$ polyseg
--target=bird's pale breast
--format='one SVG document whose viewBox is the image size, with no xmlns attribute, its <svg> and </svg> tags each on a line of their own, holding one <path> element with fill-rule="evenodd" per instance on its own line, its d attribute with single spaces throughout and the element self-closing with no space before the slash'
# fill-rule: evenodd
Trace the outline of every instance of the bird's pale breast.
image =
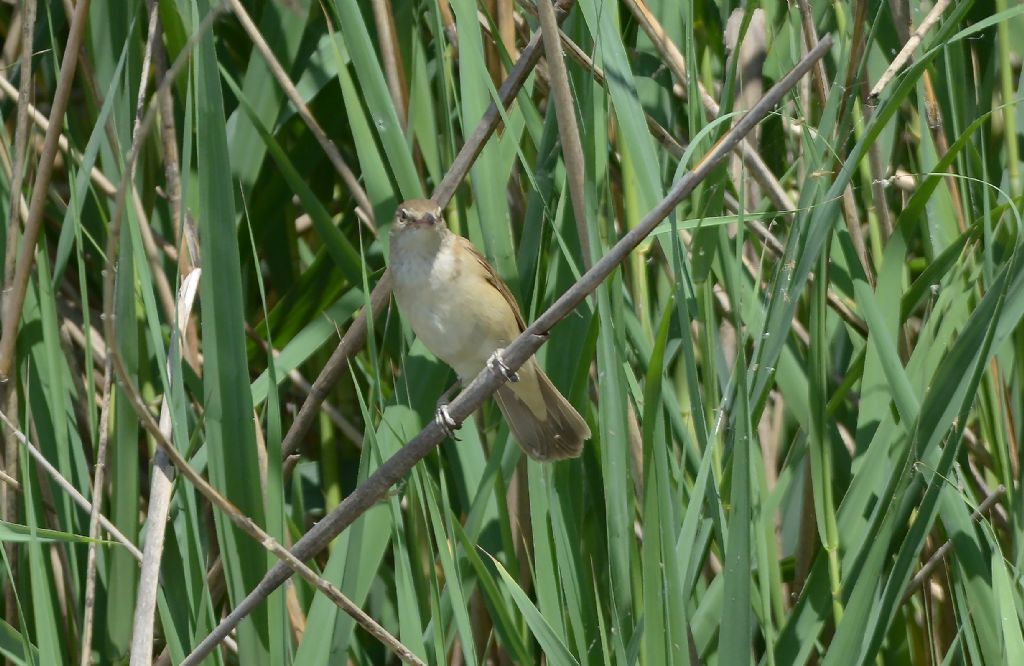
<svg viewBox="0 0 1024 666">
<path fill-rule="evenodd" d="M 498 291 L 489 283 L 476 265 L 461 261 L 452 248 L 448 246 L 433 256 L 405 262 L 394 270 L 395 294 L 402 313 L 416 334 L 433 353 L 453 368 L 461 379 L 471 379 L 482 369 L 491 353 L 497 348 L 506 346 L 519 331 L 512 310 Z"/>
</svg>

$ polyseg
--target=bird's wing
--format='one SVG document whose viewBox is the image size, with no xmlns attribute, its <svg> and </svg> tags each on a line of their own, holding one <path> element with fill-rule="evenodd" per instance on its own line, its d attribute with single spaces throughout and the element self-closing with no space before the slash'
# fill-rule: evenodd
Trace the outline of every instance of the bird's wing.
<svg viewBox="0 0 1024 666">
<path fill-rule="evenodd" d="M 483 272 L 486 281 L 494 287 L 504 298 L 512 310 L 517 321 L 520 332 L 525 330 L 526 326 L 515 298 L 504 281 L 500 277 L 495 270 L 487 260 L 469 240 L 460 236 L 458 242 L 475 258 Z"/>
</svg>

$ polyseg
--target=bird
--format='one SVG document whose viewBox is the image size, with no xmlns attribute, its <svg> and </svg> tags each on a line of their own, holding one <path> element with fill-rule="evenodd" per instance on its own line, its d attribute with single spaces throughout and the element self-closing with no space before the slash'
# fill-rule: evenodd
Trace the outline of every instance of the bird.
<svg viewBox="0 0 1024 666">
<path fill-rule="evenodd" d="M 591 433 L 586 421 L 560 392 L 532 357 L 514 374 L 501 361 L 501 353 L 526 327 L 515 297 L 483 255 L 467 239 L 452 232 L 446 224 L 441 207 L 432 199 L 412 199 L 398 205 L 389 233 L 389 264 L 398 310 L 427 349 L 453 369 L 464 386 L 486 367 L 492 367 L 510 381 L 499 388 L 494 396 L 517 442 L 531 458 L 541 461 L 554 461 L 577 457 Z M 455 424 L 442 404 L 435 418 L 450 436 Z"/>
</svg>

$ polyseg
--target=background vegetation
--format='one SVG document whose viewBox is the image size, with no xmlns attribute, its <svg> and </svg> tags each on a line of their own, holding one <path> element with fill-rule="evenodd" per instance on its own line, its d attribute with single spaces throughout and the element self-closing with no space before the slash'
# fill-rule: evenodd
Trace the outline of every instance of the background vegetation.
<svg viewBox="0 0 1024 666">
<path fill-rule="evenodd" d="M 562 24 L 569 85 L 542 59 L 447 207 L 448 223 L 486 252 L 532 320 L 643 216 L 761 92 L 780 78 L 827 32 L 836 40 L 824 60 L 761 126 L 750 148 L 764 159 L 719 167 L 588 301 L 554 329 L 539 357 L 558 386 L 582 409 L 595 434 L 580 459 L 549 466 L 526 461 L 491 403 L 310 563 L 426 663 L 686 664 L 1024 663 L 1024 509 L 1020 449 L 1024 426 L 1024 265 L 1021 245 L 1024 6 L 1005 0 L 947 2 L 726 0 L 578 0 Z M 437 398 L 453 380 L 388 306 L 347 360 L 309 432 L 281 452 L 295 414 L 385 269 L 387 225 L 398 201 L 434 191 L 539 24 L 531 0 L 270 0 L 216 4 L 209 0 L 19 2 L 0 4 L 0 200 L 5 226 L 1 410 L 4 414 L 0 652 L 12 663 L 112 663 L 156 659 L 181 661 L 278 561 L 157 453 L 158 429 L 203 477 L 280 543 L 292 544 L 432 418 Z M 398 658 L 307 582 L 295 577 L 246 618 L 209 662 L 251 664 L 392 663 Z M 584 159 L 564 159 L 555 92 L 569 90 Z M 737 8 L 741 49 L 728 49 L 726 22 Z M 910 35 L 922 28 L 909 62 L 889 70 Z"/>
</svg>

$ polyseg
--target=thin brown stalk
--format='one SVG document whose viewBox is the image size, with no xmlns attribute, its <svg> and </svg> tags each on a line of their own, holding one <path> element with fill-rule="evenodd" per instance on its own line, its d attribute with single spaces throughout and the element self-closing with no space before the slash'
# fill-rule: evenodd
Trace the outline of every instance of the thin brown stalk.
<svg viewBox="0 0 1024 666">
<path fill-rule="evenodd" d="M 27 145 L 30 131 L 29 120 L 29 100 L 32 88 L 32 54 L 36 7 L 36 0 L 27 0 L 19 13 L 21 20 L 21 54 L 19 87 L 20 93 L 17 104 L 15 132 L 15 150 L 10 181 L 11 203 L 7 226 L 3 289 L 3 297 L 0 301 L 0 312 L 4 308 L 13 285 L 20 226 L 21 208 L 24 200 L 22 194 L 24 176 L 27 170 Z M 16 438 L 9 436 L 4 436 L 4 467 L 7 475 L 16 479 L 18 472 L 18 448 Z M 17 383 L 8 381 L 0 385 L 0 400 L 4 409 L 16 414 L 17 402 Z M 17 514 L 16 506 L 6 486 L 0 489 L 0 517 L 10 522 L 15 522 Z M 17 626 L 17 611 L 12 586 L 7 586 L 5 593 L 6 620 L 13 626 Z M 3 544 L 12 570 L 12 576 L 16 575 L 17 550 L 14 544 Z"/>
<path fill-rule="evenodd" d="M 869 257 L 862 227 L 853 194 L 852 187 L 848 186 L 843 191 L 841 208 L 850 236 L 851 241 L 862 265 L 863 270 L 870 284 L 874 286 L 874 274 L 873 263 Z M 818 40 L 811 9 L 807 0 L 797 0 L 801 16 L 805 46 L 809 51 L 816 45 Z M 813 80 L 820 103 L 823 105 L 827 102 L 829 85 L 823 63 L 819 64 L 813 71 Z"/>
<path fill-rule="evenodd" d="M 17 439 L 35 461 L 72 500 L 86 512 L 92 513 L 92 504 L 65 478 L 61 474 L 31 442 L 27 437 L 8 417 L 5 412 L 0 411 L 0 418 L 8 427 Z M 104 516 L 100 514 L 98 519 L 103 528 L 109 533 L 112 538 L 126 548 L 140 562 L 143 556 L 140 550 Z"/>
<path fill-rule="evenodd" d="M 8 487 L 20 492 L 20 485 L 17 480 L 18 464 L 18 444 L 16 438 L 5 433 L 3 437 L 4 445 L 4 470 L 5 484 L 0 489 L 0 497 L 2 497 L 2 519 L 12 523 L 17 522 L 17 504 Z M 16 627 L 20 625 L 17 599 L 12 585 L 5 587 L 4 598 L 4 617 L 9 625 Z M 12 414 L 18 414 L 18 396 L 15 382 L 9 382 L 0 388 L 0 397 L 3 401 L 2 410 Z M 13 542 L 3 543 L 12 578 L 16 577 L 18 570 L 18 548 Z"/>
<path fill-rule="evenodd" d="M 867 19 L 868 6 L 866 0 L 856 0 L 854 8 L 853 24 L 854 28 L 850 43 L 849 61 L 852 65 L 847 68 L 843 91 L 858 91 L 858 82 L 866 82 L 865 76 L 861 76 L 861 70 L 860 66 L 866 46 L 866 26 L 870 23 Z M 855 94 L 842 96 L 840 103 L 840 110 L 836 117 L 840 118 L 844 117 L 846 107 L 851 104 L 857 99 Z"/>
<path fill-rule="evenodd" d="M 112 378 L 111 365 L 107 362 L 103 380 L 103 402 L 100 414 L 99 427 L 99 438 L 95 461 L 95 469 L 91 496 L 93 500 L 90 520 L 89 537 L 96 541 L 99 537 L 100 522 L 109 436 L 109 416 L 112 399 Z M 91 650 L 95 609 L 95 599 L 97 568 L 97 543 L 93 541 L 89 544 L 87 558 L 87 571 L 81 641 L 80 666 L 89 666 L 92 657 Z"/>
<path fill-rule="evenodd" d="M 11 205 L 8 217 L 5 263 L 4 290 L 5 295 L 12 282 L 17 250 L 17 236 L 20 228 L 19 219 L 19 207 L 26 168 L 27 145 L 30 131 L 29 123 L 30 99 L 32 87 L 32 53 L 36 5 L 35 0 L 25 2 L 20 13 L 22 24 L 22 52 L 20 66 L 19 90 L 15 92 L 8 81 L 0 76 L 4 84 L 10 88 L 17 105 L 14 141 L 14 156 L 10 184 L 10 191 L 20 196 L 11 196 Z"/>
<path fill-rule="evenodd" d="M 907 602 L 924 583 L 928 580 L 932 573 L 953 547 L 953 540 L 949 539 L 937 549 L 908 584 L 903 597 L 903 603 Z M 971 514 L 971 520 L 976 522 L 980 520 L 984 515 L 988 511 L 1005 495 L 1006 489 L 1004 485 L 1000 485 L 987 496 Z"/>
<path fill-rule="evenodd" d="M 22 99 L 26 99 L 26 107 L 29 117 L 35 125 L 41 129 L 44 133 L 49 131 L 50 123 L 48 118 L 33 105 L 27 101 L 31 95 L 15 89 L 7 79 L 0 74 L 0 98 L 7 97 L 20 104 Z M 100 192 L 107 196 L 113 196 L 117 189 L 106 176 L 95 166 L 89 171 L 90 179 Z M 79 165 L 83 164 L 83 157 L 78 151 L 71 147 L 66 137 L 60 133 L 58 140 L 58 147 L 62 153 Z"/>
<path fill-rule="evenodd" d="M 184 242 L 182 227 L 184 220 L 181 195 L 181 180 L 179 168 L 179 149 L 177 139 L 173 97 L 169 88 L 159 87 L 156 96 L 160 117 L 160 131 L 163 149 L 163 160 L 165 176 L 164 194 L 167 199 L 175 237 L 178 241 L 177 258 L 179 272 L 183 275 L 189 273 L 192 267 L 191 257 Z M 153 56 L 155 79 L 162 82 L 167 77 L 167 53 L 163 45 L 158 43 Z M 158 31 L 162 31 L 162 25 L 158 24 Z M 147 0 L 148 3 L 156 0 Z"/>
<path fill-rule="evenodd" d="M 914 52 L 929 30 L 936 25 L 943 14 L 950 4 L 950 0 L 938 0 L 935 5 L 925 18 L 922 23 L 910 36 L 899 53 L 883 73 L 869 94 L 868 98 L 869 102 L 876 103 L 881 93 L 889 84 L 894 77 L 909 61 Z"/>
<path fill-rule="evenodd" d="M 728 131 L 697 164 L 672 187 L 667 196 L 648 212 L 639 225 L 627 233 L 502 352 L 502 361 L 513 372 L 534 355 L 548 337 L 548 332 L 586 299 L 629 255 L 729 154 L 742 139 L 766 116 L 817 60 L 824 56 L 832 44 L 831 36 L 826 36 L 815 50 L 808 54 L 768 92 L 757 105 Z M 379 501 L 446 437 L 445 428 L 436 421 L 431 421 L 425 428 L 348 495 L 341 504 L 305 534 L 293 547 L 291 555 L 304 560 L 321 551 L 340 533 Z M 183 663 L 194 664 L 206 657 L 248 614 L 291 575 L 290 567 L 279 564 L 274 566 L 252 592 L 200 643 Z M 447 405 L 449 414 L 456 424 L 464 423 L 508 378 L 488 366 Z"/>
<path fill-rule="evenodd" d="M 589 267 L 592 262 L 591 246 L 589 241 L 585 195 L 585 163 L 568 76 L 564 61 L 559 28 L 551 0 L 539 0 L 537 5 L 544 47 L 554 101 L 564 162 L 577 231 L 585 265 Z"/>
<path fill-rule="evenodd" d="M 872 177 L 871 189 L 875 210 L 881 226 L 883 236 L 880 240 L 884 246 L 893 231 L 892 215 L 889 208 L 886 195 L 886 169 L 883 163 L 880 144 L 876 140 L 868 147 L 869 166 Z M 862 78 L 861 83 L 862 94 L 867 94 L 867 80 Z M 865 122 L 870 118 L 871 113 L 869 109 L 864 107 Z"/>
<path fill-rule="evenodd" d="M 299 601 L 297 593 L 294 584 L 288 586 L 286 593 L 286 608 L 292 632 L 292 637 L 295 644 L 299 644 L 304 636 L 306 625 L 306 615 Z"/>
<path fill-rule="evenodd" d="M 513 61 L 518 60 L 518 54 L 516 50 L 515 37 L 516 23 L 515 21 L 514 0 L 498 0 L 497 5 L 497 23 L 499 38 L 509 57 Z M 503 69 L 502 79 L 507 73 Z"/>
<path fill-rule="evenodd" d="M 9 475 L 4 471 L 0 470 L 0 483 L 10 487 L 14 491 L 20 493 L 22 489 L 19 481 Z M 47 509 L 53 509 L 51 507 Z"/>
<path fill-rule="evenodd" d="M 969 458 L 969 469 L 971 477 L 977 486 L 978 490 L 986 496 L 990 495 L 992 492 L 987 485 L 984 472 L 978 467 L 973 458 Z M 1007 510 L 1001 504 L 996 504 L 991 507 L 992 516 L 995 526 L 1004 531 L 1011 529 Z"/>
<path fill-rule="evenodd" d="M 70 577 L 71 569 L 67 551 L 68 543 L 52 543 L 47 546 L 51 573 L 53 580 L 53 592 L 57 601 L 58 615 L 63 624 L 63 630 L 69 638 L 69 644 L 77 647 L 79 643 L 77 620 L 75 609 L 79 608 L 77 589 L 71 582 Z M 43 471 L 36 468 L 39 495 L 43 504 L 56 505 L 52 486 L 45 481 Z M 62 525 L 56 513 L 46 512 L 42 515 L 41 523 L 51 530 L 62 530 Z M 27 419 L 37 442 L 39 437 L 34 418 L 31 414 Z M 70 663 L 77 661 L 73 653 L 68 655 Z"/>
<path fill-rule="evenodd" d="M 449 2 L 448 0 L 438 0 L 438 7 L 441 18 L 444 31 L 451 45 L 458 50 L 458 37 L 454 19 Z"/>
<path fill-rule="evenodd" d="M 8 382 L 14 358 L 16 337 L 34 259 L 37 241 L 42 227 L 44 208 L 56 157 L 61 122 L 68 105 L 79 53 L 83 38 L 91 0 L 80 0 L 73 15 L 56 90 L 51 108 L 51 125 L 45 136 L 36 173 L 36 179 L 20 252 L 11 289 L 4 298 L 2 333 L 0 337 L 0 382 Z"/>
<path fill-rule="evenodd" d="M 0 143 L 0 169 L 5 177 L 7 178 L 7 182 L 11 182 L 13 177 L 14 167 L 8 147 L 6 143 Z M 17 211 L 22 224 L 28 218 L 28 204 L 23 194 L 19 193 L 17 204 L 18 204 Z M 8 226 L 8 234 L 20 231 L 20 225 L 15 227 L 14 232 Z M 15 254 L 10 264 L 10 269 L 4 272 L 13 272 L 13 261 L 17 258 Z"/>
<path fill-rule="evenodd" d="M 811 8 L 807 0 L 797 0 L 803 31 L 805 46 L 808 50 L 814 48 L 818 41 Z M 819 61 L 812 70 L 811 80 L 821 103 L 824 104 L 828 94 L 828 86 L 824 63 Z"/>
<path fill-rule="evenodd" d="M 5 69 L 18 57 L 18 53 L 22 51 L 21 47 L 22 41 L 18 38 L 24 34 L 25 25 L 24 12 L 15 10 L 12 14 L 7 29 L 7 39 L 0 49 L 0 69 Z M 24 4 L 18 6 L 24 8 Z"/>
<path fill-rule="evenodd" d="M 321 410 L 332 422 L 338 428 L 342 435 L 358 448 L 362 449 L 362 433 L 340 410 L 325 400 L 321 406 Z M 246 327 L 246 335 L 258 345 L 265 352 L 269 351 L 275 360 L 280 356 L 281 352 L 277 349 L 271 349 L 267 341 L 262 337 L 247 323 Z M 307 395 L 312 390 L 312 386 L 298 370 L 292 369 L 285 374 L 296 387 Z"/>
<path fill-rule="evenodd" d="M 925 70 L 921 79 L 924 85 L 925 101 L 928 116 L 927 125 L 932 135 L 936 150 L 940 156 L 948 153 L 950 148 L 944 126 L 942 111 L 934 87 L 930 73 Z M 950 164 L 945 171 L 951 175 L 945 179 L 949 192 L 954 213 L 961 233 L 967 230 L 967 222 L 964 212 L 960 193 L 959 182 L 956 176 L 954 167 Z"/>
<path fill-rule="evenodd" d="M 498 85 L 503 79 L 502 67 L 499 52 L 497 45 L 497 40 L 493 39 L 483 42 L 483 52 L 486 68 L 494 85 Z M 497 16 L 497 0 L 480 0 L 476 3 L 479 8 L 478 13 L 482 12 L 496 22 Z"/>
<path fill-rule="evenodd" d="M 10 487 L 10 489 L 16 493 L 22 492 L 22 484 L 12 477 L 7 475 L 8 472 L 0 471 L 0 483 Z M 47 514 L 57 516 L 57 509 L 50 500 L 42 499 L 43 509 L 45 509 Z M 99 524 L 106 530 L 106 516 L 100 514 Z M 90 503 L 86 510 L 91 511 L 93 506 Z"/>
<path fill-rule="evenodd" d="M 379 51 L 385 77 L 394 108 L 398 117 L 401 128 L 405 132 L 408 121 L 408 104 L 406 79 L 394 23 L 394 15 L 390 0 L 372 0 L 371 4 L 379 43 Z"/>
<path fill-rule="evenodd" d="M 892 232 L 892 216 L 888 205 L 882 180 L 886 177 L 886 170 L 882 160 L 880 143 L 875 140 L 868 148 L 868 163 L 872 179 L 871 189 L 873 206 L 881 228 L 880 242 L 884 246 Z M 852 49 L 850 62 L 859 63 L 865 50 L 866 31 L 865 26 L 868 6 L 867 0 L 856 0 L 853 23 L 855 27 L 852 39 Z M 866 100 L 868 93 L 868 82 L 864 76 L 857 77 L 858 72 L 856 67 L 848 67 L 845 90 L 859 90 L 862 99 Z M 861 111 L 865 125 L 869 120 L 873 111 L 869 105 L 861 104 Z M 844 97 L 838 117 L 843 117 L 843 110 L 848 102 Z"/>
<path fill-rule="evenodd" d="M 300 117 L 311 131 L 351 194 L 356 203 L 356 207 L 361 213 L 360 218 L 372 233 L 376 234 L 376 225 L 373 209 L 368 196 L 354 173 L 344 160 L 335 144 L 326 134 L 318 122 L 309 110 L 295 86 L 239 0 L 227 0 L 231 9 L 255 47 L 264 59 L 274 78 L 296 110 Z"/>
<path fill-rule="evenodd" d="M 847 185 L 842 194 L 841 205 L 842 214 L 847 226 L 852 244 L 857 254 L 863 270 L 869 284 L 874 288 L 875 282 L 875 274 L 874 265 L 869 255 L 863 229 L 851 186 Z M 836 162 L 836 169 L 839 169 L 840 163 Z"/>
<path fill-rule="evenodd" d="M 167 198 L 176 242 L 175 251 L 179 274 L 185 276 L 192 272 L 194 265 L 199 263 L 199 257 L 191 252 L 189 248 L 196 243 L 188 243 L 187 238 L 195 238 L 196 234 L 190 219 L 183 214 L 181 179 L 179 169 L 179 152 L 176 130 L 174 103 L 171 92 L 168 88 L 160 87 L 156 94 L 160 118 L 160 132 L 163 148 L 163 159 L 165 179 L 165 194 Z M 195 319 L 189 317 L 184 326 L 182 355 L 196 374 L 201 376 L 201 367 L 198 356 L 199 344 L 198 328 Z M 167 53 L 162 43 L 158 43 L 154 53 L 154 73 L 157 81 L 163 81 L 167 74 Z M 155 0 L 147 0 L 148 3 L 155 4 Z M 162 31 L 162 25 L 158 24 L 158 31 Z"/>
</svg>

